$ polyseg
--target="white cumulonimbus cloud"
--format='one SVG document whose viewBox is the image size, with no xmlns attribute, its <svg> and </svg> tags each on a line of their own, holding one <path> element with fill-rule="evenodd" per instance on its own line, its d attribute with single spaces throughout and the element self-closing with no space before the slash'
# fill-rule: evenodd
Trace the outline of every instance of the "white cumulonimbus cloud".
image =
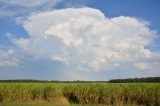
<svg viewBox="0 0 160 106">
<path fill-rule="evenodd" d="M 96 9 L 90 8 L 70 8 L 66 9 L 63 9 L 33 14 L 26 19 L 23 24 L 24 28 L 28 33 L 30 38 L 14 39 L 14 43 L 28 53 L 38 58 L 42 57 L 46 57 L 54 60 L 59 61 L 67 65 L 78 69 L 99 71 L 102 70 L 110 70 L 116 67 L 119 67 L 130 64 L 138 70 L 151 70 L 152 66 L 156 65 L 156 70 L 160 70 L 160 56 L 158 52 L 154 52 L 146 48 L 152 41 L 155 37 L 156 33 L 149 28 L 147 22 L 142 20 L 137 19 L 132 17 L 122 16 L 110 18 L 106 17 L 102 12 Z"/>
</svg>

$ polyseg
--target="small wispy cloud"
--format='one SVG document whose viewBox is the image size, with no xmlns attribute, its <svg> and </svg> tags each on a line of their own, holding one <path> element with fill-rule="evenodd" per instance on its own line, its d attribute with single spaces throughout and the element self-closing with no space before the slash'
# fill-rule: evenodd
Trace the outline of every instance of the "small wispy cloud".
<svg viewBox="0 0 160 106">
<path fill-rule="evenodd" d="M 5 4 L 9 6 L 13 6 L 26 7 L 37 7 L 51 3 L 53 5 L 54 5 L 59 2 L 63 0 L 35 0 L 37 1 L 33 0 L 0 0 L 0 2 Z"/>
<path fill-rule="evenodd" d="M 67 60 L 63 57 L 56 55 L 55 55 L 51 57 L 51 60 L 58 61 L 65 64 L 68 64 Z"/>
<path fill-rule="evenodd" d="M 0 50 L 0 66 L 6 66 L 4 67 L 9 66 L 18 66 L 20 62 L 20 55 L 19 58 L 15 50 L 9 49 L 11 50 Z"/>
<path fill-rule="evenodd" d="M 64 0 L 0 0 L 0 16 L 17 16 L 15 17 L 20 16 L 27 16 L 27 14 L 31 14 L 33 12 L 38 12 L 48 10 L 53 9 L 55 5 L 63 1 Z"/>
</svg>

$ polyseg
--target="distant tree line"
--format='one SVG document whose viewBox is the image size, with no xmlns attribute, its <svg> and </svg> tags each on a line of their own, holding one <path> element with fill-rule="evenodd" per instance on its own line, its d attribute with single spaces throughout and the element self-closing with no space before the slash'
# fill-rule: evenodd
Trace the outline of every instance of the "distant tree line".
<svg viewBox="0 0 160 106">
<path fill-rule="evenodd" d="M 109 81 L 84 81 L 80 80 L 70 81 L 65 81 L 51 80 L 41 80 L 27 79 L 18 79 L 16 80 L 0 80 L 0 82 L 22 82 L 26 83 L 24 82 L 28 83 L 26 82 L 39 83 L 105 83 Z"/>
<path fill-rule="evenodd" d="M 122 79 L 114 79 L 107 82 L 114 83 L 128 83 L 141 82 L 160 82 L 160 77 L 149 77 L 147 78 L 136 78 Z"/>
<path fill-rule="evenodd" d="M 160 77 L 150 77 L 146 78 L 135 78 L 121 79 L 114 79 L 107 81 L 84 81 L 80 80 L 70 81 L 65 81 L 51 80 L 40 80 L 28 79 L 24 79 L 10 80 L 0 80 L 0 82 L 27 82 L 38 83 L 36 82 L 43 83 L 127 83 L 142 82 L 160 82 Z"/>
</svg>

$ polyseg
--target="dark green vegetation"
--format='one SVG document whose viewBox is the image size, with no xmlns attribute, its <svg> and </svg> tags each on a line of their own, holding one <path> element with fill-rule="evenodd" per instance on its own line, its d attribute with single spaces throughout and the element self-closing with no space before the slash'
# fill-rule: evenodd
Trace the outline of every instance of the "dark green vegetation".
<svg viewBox="0 0 160 106">
<path fill-rule="evenodd" d="M 123 79 L 117 79 L 111 80 L 108 82 L 115 83 L 125 83 L 128 82 L 126 83 L 137 82 L 146 82 L 144 83 L 149 82 L 155 82 L 153 83 L 158 82 L 160 82 L 160 77 L 149 77 L 147 78 L 137 78 Z"/>
<path fill-rule="evenodd" d="M 135 78 L 121 79 L 115 79 L 107 81 L 78 81 L 80 80 L 74 81 L 64 81 L 50 80 L 52 81 L 45 80 L 41 80 L 27 79 L 12 80 L 0 80 L 0 82 L 22 82 L 22 83 L 26 82 L 30 82 L 34 83 L 32 82 L 37 83 L 108 83 L 106 82 L 113 83 L 127 83 L 142 82 L 146 82 L 144 83 L 151 82 L 153 83 L 160 82 L 160 77 L 147 77 L 145 78 Z"/>
<path fill-rule="evenodd" d="M 132 104 L 137 105 L 152 105 L 156 106 L 160 105 L 160 83 L 6 83 L 2 82 L 4 83 L 0 83 L 0 101 L 3 105 L 4 106 L 5 103 L 48 103 L 61 105 L 78 104 L 95 104 L 116 105 Z"/>
</svg>

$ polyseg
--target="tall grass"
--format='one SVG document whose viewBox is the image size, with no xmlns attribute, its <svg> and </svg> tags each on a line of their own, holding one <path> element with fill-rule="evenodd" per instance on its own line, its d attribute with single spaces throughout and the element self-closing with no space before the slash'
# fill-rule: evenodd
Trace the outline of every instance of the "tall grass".
<svg viewBox="0 0 160 106">
<path fill-rule="evenodd" d="M 138 105 L 148 105 L 148 106 L 152 105 L 156 106 L 160 105 L 160 83 L 87 83 L 89 84 L 83 83 L 67 83 L 69 84 L 63 83 L 0 83 L 0 103 L 10 103 L 14 102 L 18 103 L 37 102 L 42 102 L 58 104 L 62 104 L 67 105 L 72 103 L 73 104 L 95 104 L 116 105 L 133 104 Z"/>
</svg>

